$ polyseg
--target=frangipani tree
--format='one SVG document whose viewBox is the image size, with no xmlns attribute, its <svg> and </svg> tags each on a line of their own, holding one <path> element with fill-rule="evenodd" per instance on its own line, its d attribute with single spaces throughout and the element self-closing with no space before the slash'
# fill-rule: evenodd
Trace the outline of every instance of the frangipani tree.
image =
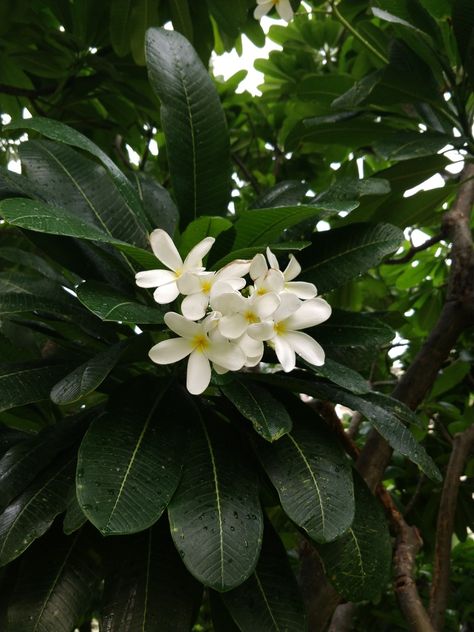
<svg viewBox="0 0 474 632">
<path fill-rule="evenodd" d="M 231 47 L 242 32 L 258 33 L 254 2 L 243 2 L 234 16 L 225 3 L 208 2 L 209 13 L 186 2 L 169 2 L 146 24 L 145 71 L 138 67 L 125 98 L 133 111 L 133 133 L 106 117 L 108 130 L 98 131 L 79 108 L 77 126 L 56 93 L 39 103 L 41 85 L 19 89 L 35 116 L 13 119 L 6 132 L 10 140 L 28 132 L 18 148 L 23 173 L 0 172 L 1 258 L 7 263 L 1 275 L 0 470 L 0 561 L 3 569 L 0 613 L 6 630 L 70 630 L 97 617 L 103 630 L 324 630 L 339 602 L 385 600 L 393 610 L 390 582 L 393 550 L 397 593 L 403 614 L 414 630 L 441 629 L 448 593 L 443 584 L 459 484 L 471 446 L 468 327 L 472 322 L 472 245 L 468 218 L 474 196 L 470 161 L 472 112 L 469 7 L 394 3 L 315 3 L 310 14 L 300 7 L 288 27 L 274 27 L 269 34 L 284 47 L 258 66 L 267 74 L 261 99 L 235 94 L 231 82 L 215 86 L 201 60 L 208 60 L 210 34 L 197 28 L 197 14 L 214 26 L 214 45 Z M 403 507 L 419 518 L 417 500 L 423 493 L 437 501 L 442 490 L 439 530 L 428 532 L 426 556 L 437 539 L 430 616 L 413 581 L 414 556 L 421 543 Z M 141 15 L 137 6 L 120 14 L 113 7 L 99 19 L 110 22 L 111 51 L 105 43 L 91 66 L 110 65 L 115 55 L 140 63 L 144 28 L 129 43 L 125 20 Z M 459 180 L 406 199 L 403 193 L 448 163 L 440 150 L 450 143 L 467 163 Z M 70 24 L 64 10 L 64 36 L 101 44 L 99 26 L 91 26 L 92 9 L 75 3 Z M 123 153 L 124 139 L 116 145 L 120 168 L 107 152 L 113 131 L 142 151 L 141 169 L 132 170 Z M 411 342 L 398 369 L 386 361 L 396 330 Z M 419 226 L 427 233 L 426 250 L 405 244 L 402 228 Z M 97 81 L 98 101 L 87 99 L 87 108 L 103 105 L 106 89 L 99 70 L 85 76 Z M 360 607 L 361 630 L 380 626 L 381 615 Z M 441 251 L 415 267 L 402 265 L 432 247 Z M 348 432 L 334 405 L 355 412 Z M 233 162 L 238 170 L 238 196 L 231 207 Z M 156 161 L 149 156 L 149 142 L 156 133 L 159 151 Z M 461 334 L 466 339 L 466 351 L 450 353 Z M 454 427 L 437 430 L 455 407 Z M 471 524 L 467 509 L 456 532 Z M 456 432 L 452 457 L 444 444 Z M 171 17 L 176 31 L 157 27 Z M 411 306 L 425 315 L 409 322 Z M 402 377 L 390 395 L 395 369 Z M 450 265 L 442 264 L 452 240 Z M 386 486 L 379 484 L 391 459 Z M 446 203 L 444 218 L 433 210 Z M 362 160 L 364 173 L 357 173 L 356 158 Z M 467 621 L 462 604 L 456 616 Z M 453 401 L 437 401 L 446 392 Z"/>
</svg>

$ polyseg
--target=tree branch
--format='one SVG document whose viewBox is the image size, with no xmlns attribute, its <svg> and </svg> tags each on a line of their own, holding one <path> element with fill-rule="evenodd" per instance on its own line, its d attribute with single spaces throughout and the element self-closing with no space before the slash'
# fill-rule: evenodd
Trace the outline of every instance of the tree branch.
<svg viewBox="0 0 474 632">
<path fill-rule="evenodd" d="M 453 447 L 447 468 L 438 513 L 435 550 L 429 612 L 435 629 L 441 632 L 444 626 L 445 611 L 448 603 L 451 548 L 451 543 L 454 524 L 454 519 L 460 483 L 460 477 L 464 470 L 469 454 L 474 446 L 474 425 L 454 437 Z"/>
<path fill-rule="evenodd" d="M 236 153 L 232 153 L 232 159 L 240 169 L 245 177 L 251 185 L 257 195 L 261 194 L 261 190 L 257 180 L 256 179 L 244 163 Z"/>
<path fill-rule="evenodd" d="M 427 249 L 439 242 L 443 239 L 443 235 L 441 233 L 434 236 L 426 241 L 422 244 L 418 246 L 412 246 L 403 256 L 398 258 L 386 259 L 383 264 L 393 265 L 406 263 L 410 261 L 417 253 Z"/>
</svg>

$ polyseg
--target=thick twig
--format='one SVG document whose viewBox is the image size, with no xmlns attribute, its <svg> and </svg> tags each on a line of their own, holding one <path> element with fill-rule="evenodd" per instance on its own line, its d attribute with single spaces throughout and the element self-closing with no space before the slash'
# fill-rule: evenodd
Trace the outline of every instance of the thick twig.
<svg viewBox="0 0 474 632">
<path fill-rule="evenodd" d="M 410 261 L 417 253 L 425 250 L 438 243 L 443 239 L 443 235 L 441 233 L 434 236 L 426 241 L 422 244 L 418 246 L 412 246 L 403 256 L 398 258 L 386 259 L 383 264 L 393 265 L 406 263 Z"/>
<path fill-rule="evenodd" d="M 422 491 L 423 484 L 426 480 L 426 476 L 424 473 L 420 473 L 416 487 L 413 495 L 410 500 L 405 507 L 403 514 L 405 518 L 412 511 L 419 499 Z"/>
<path fill-rule="evenodd" d="M 260 187 L 257 180 L 251 172 L 237 154 L 232 153 L 232 158 L 233 160 L 242 172 L 244 176 L 248 181 L 251 185 L 257 195 L 260 195 L 261 191 Z"/>
<path fill-rule="evenodd" d="M 454 437 L 453 447 L 447 468 L 440 503 L 437 522 L 435 552 L 433 570 L 433 580 L 431 589 L 429 610 L 431 619 L 435 629 L 439 631 L 443 630 L 445 614 L 449 595 L 449 585 L 451 546 L 452 535 L 454 526 L 454 519 L 461 476 L 464 470 L 469 454 L 474 446 L 474 425 Z"/>
<path fill-rule="evenodd" d="M 353 620 L 356 610 L 356 605 L 353 603 L 347 603 L 338 605 L 332 618 L 328 632 L 350 632 L 353 628 Z"/>
</svg>

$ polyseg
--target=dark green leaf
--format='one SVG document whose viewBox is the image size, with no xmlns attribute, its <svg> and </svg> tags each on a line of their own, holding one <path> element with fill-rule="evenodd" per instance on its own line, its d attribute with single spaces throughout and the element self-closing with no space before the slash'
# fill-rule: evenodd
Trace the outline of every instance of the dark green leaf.
<svg viewBox="0 0 474 632">
<path fill-rule="evenodd" d="M 267 523 L 260 556 L 256 569 L 247 581 L 237 588 L 223 594 L 222 599 L 242 632 L 305 632 L 307 625 L 304 608 L 298 586 L 288 560 L 286 551 L 270 524 Z"/>
<path fill-rule="evenodd" d="M 348 600 L 356 602 L 374 599 L 383 591 L 389 579 L 392 551 L 388 526 L 381 506 L 371 494 L 366 485 L 359 476 L 355 475 L 354 487 L 355 495 L 355 515 L 353 524 L 344 535 L 333 542 L 316 546 L 323 561 L 327 577 L 341 595 Z"/>
<path fill-rule="evenodd" d="M 70 535 L 77 531 L 87 523 L 87 519 L 80 507 L 77 498 L 75 485 L 71 488 L 63 523 L 63 530 L 66 535 Z"/>
<path fill-rule="evenodd" d="M 69 404 L 75 402 L 91 393 L 99 387 L 118 361 L 124 349 L 124 343 L 119 343 L 93 357 L 64 377 L 52 387 L 50 396 L 52 401 L 59 405 Z"/>
<path fill-rule="evenodd" d="M 357 372 L 333 360 L 326 358 L 324 365 L 320 367 L 309 365 L 314 373 L 319 376 L 325 378 L 338 385 L 354 393 L 359 394 L 366 393 L 371 391 L 371 387 L 367 381 Z"/>
<path fill-rule="evenodd" d="M 0 412 L 5 410 L 30 403 L 49 399 L 49 395 L 52 387 L 65 373 L 69 368 L 63 365 L 35 365 L 30 363 L 28 364 L 14 364 L 4 365 L 0 367 Z"/>
<path fill-rule="evenodd" d="M 226 385 L 220 387 L 225 396 L 229 399 L 243 416 L 252 422 L 255 430 L 265 439 L 270 442 L 275 441 L 285 434 L 291 431 L 292 423 L 290 416 L 283 405 L 271 395 L 270 391 L 242 379 L 236 379 Z"/>
<path fill-rule="evenodd" d="M 299 393 L 304 393 L 320 399 L 327 400 L 344 405 L 353 410 L 359 410 L 390 445 L 419 466 L 426 475 L 436 481 L 441 480 L 441 476 L 436 465 L 403 422 L 407 420 L 406 408 L 401 402 L 397 402 L 395 407 L 392 399 L 385 400 L 383 395 L 379 393 L 367 393 L 363 397 L 315 380 L 309 381 L 295 377 L 290 378 L 273 375 L 271 381 L 274 386 L 281 386 Z M 263 376 L 252 375 L 252 379 L 268 379 Z"/>
<path fill-rule="evenodd" d="M 260 550 L 263 528 L 263 518 L 259 501 L 256 476 L 239 447 L 238 437 L 224 424 L 195 418 L 182 480 L 178 489 L 171 502 L 168 510 L 173 540 L 188 570 L 202 583 L 219 591 L 226 591 L 239 585 L 249 577 L 256 565 Z M 199 416 L 197 410 L 192 417 Z"/>
<path fill-rule="evenodd" d="M 296 206 L 292 207 L 262 208 L 246 211 L 241 214 L 234 225 L 236 236 L 233 246 L 235 250 L 257 245 L 266 246 L 273 241 L 277 241 L 285 229 L 289 228 L 305 220 L 313 218 L 317 219 L 324 212 L 336 213 L 342 211 L 349 212 L 358 206 L 358 202 L 340 201 L 334 203 Z"/>
<path fill-rule="evenodd" d="M 13 445 L 3 456 L 0 461 L 0 509 L 5 508 L 13 499 L 21 494 L 42 470 L 49 466 L 56 455 L 80 439 L 85 430 L 87 418 L 83 417 L 70 418 L 53 426 L 47 427 L 36 436 L 26 436 L 24 440 Z"/>
<path fill-rule="evenodd" d="M 160 306 L 152 307 L 141 304 L 134 300 L 105 285 L 94 282 L 87 282 L 80 285 L 76 290 L 79 299 L 88 309 L 102 320 L 106 321 L 123 322 L 127 322 L 139 324 L 159 324 L 163 323 L 163 312 Z"/>
<path fill-rule="evenodd" d="M 453 27 L 460 55 L 464 66 L 470 77 L 471 85 L 474 85 L 474 8 L 470 0 L 454 0 L 452 12 Z"/>
<path fill-rule="evenodd" d="M 160 228 L 164 230 L 171 236 L 173 236 L 178 225 L 179 219 L 179 212 L 167 189 L 159 184 L 156 179 L 142 172 L 133 172 L 133 176 L 137 187 L 139 196 L 145 211 L 153 228 Z"/>
<path fill-rule="evenodd" d="M 344 452 L 323 425 L 322 421 L 310 413 L 303 403 L 298 403 L 296 397 L 293 412 L 293 431 L 271 445 L 260 443 L 258 447 L 258 454 L 266 472 L 277 489 L 283 509 L 292 520 L 301 527 L 317 542 L 329 542 L 340 536 L 351 524 L 354 514 L 354 501 L 351 468 Z"/>
<path fill-rule="evenodd" d="M 19 149 L 23 167 L 27 176 L 41 187 L 44 199 L 53 206 L 66 209 L 71 213 L 89 223 L 93 224 L 113 238 L 144 247 L 148 244 L 146 231 L 136 214 L 126 203 L 108 172 L 94 161 L 85 157 L 80 153 L 63 144 L 43 140 L 23 143 Z"/>
<path fill-rule="evenodd" d="M 265 247 L 264 244 L 236 250 L 233 250 L 221 258 L 216 262 L 211 263 L 214 269 L 218 269 L 230 262 L 236 259 L 251 259 L 255 254 L 264 252 Z M 268 244 L 268 247 L 276 254 L 283 252 L 300 251 L 310 245 L 310 242 L 307 241 L 303 242 L 285 242 L 274 244 Z"/>
<path fill-rule="evenodd" d="M 120 539 L 116 544 L 112 541 L 110 553 L 114 556 L 112 572 L 105 578 L 104 599 L 104 606 L 102 622 L 106 630 L 120 630 L 120 632 L 134 632 L 140 630 L 146 630 L 164 632 L 189 632 L 192 626 L 196 610 L 202 595 L 202 588 L 186 570 L 177 553 L 170 538 L 168 525 L 163 520 L 152 529 L 137 535 Z"/>
<path fill-rule="evenodd" d="M 317 233 L 312 237 L 312 247 L 302 252 L 298 258 L 303 270 L 301 280 L 314 282 L 320 293 L 340 286 L 377 265 L 388 254 L 394 251 L 400 244 L 403 239 L 403 233 L 397 228 L 388 224 L 371 225 L 367 224 L 353 224 L 346 227 L 334 229 L 329 232 Z"/>
<path fill-rule="evenodd" d="M 99 579 L 99 572 L 96 555 L 91 549 L 86 537 L 80 534 L 69 538 L 54 530 L 34 546 L 24 559 L 8 607 L 8 626 L 5 632 L 69 632 L 79 624 L 83 616 L 89 609 L 98 589 Z"/>
<path fill-rule="evenodd" d="M 36 479 L 35 483 L 9 505 L 0 516 L 0 566 L 4 566 L 23 553 L 31 544 L 35 540 L 48 530 L 56 516 L 65 510 L 67 502 L 68 493 L 74 479 L 75 454 L 74 457 L 69 456 L 54 464 L 46 470 Z"/>
<path fill-rule="evenodd" d="M 94 421 L 85 435 L 79 451 L 77 473 L 77 495 L 81 508 L 90 521 L 105 535 L 134 533 L 145 529 L 156 522 L 166 507 L 179 482 L 181 474 L 181 445 L 182 429 L 179 420 L 184 418 L 176 412 L 176 405 L 164 398 L 169 382 L 157 380 L 143 376 L 126 387 L 122 385 L 120 392 L 111 402 L 108 412 Z"/>
<path fill-rule="evenodd" d="M 203 216 L 189 223 L 183 233 L 179 244 L 179 248 L 182 255 L 186 256 L 193 247 L 199 242 L 206 237 L 216 237 L 222 233 L 232 228 L 232 223 L 227 219 L 220 217 Z"/>
<path fill-rule="evenodd" d="M 378 319 L 368 314 L 349 312 L 334 309 L 329 320 L 315 328 L 307 331 L 312 335 L 321 343 L 323 347 L 330 346 L 353 346 L 374 347 L 389 343 L 395 336 L 395 331 L 385 323 Z"/>
<path fill-rule="evenodd" d="M 230 176 L 229 142 L 225 119 L 216 90 L 198 56 L 187 40 L 177 32 L 154 28 L 149 30 L 147 36 L 146 55 L 151 84 L 161 102 L 161 120 L 167 143 L 167 151 L 173 187 L 183 223 L 204 214 L 224 215 L 229 200 Z"/>
<path fill-rule="evenodd" d="M 448 144 L 452 143 L 453 138 L 445 134 L 430 132 L 421 133 L 404 131 L 406 132 L 398 132 L 374 144 L 373 149 L 386 160 L 405 160 L 423 157 L 430 157 Z"/>
<path fill-rule="evenodd" d="M 309 186 L 297 180 L 289 180 L 280 182 L 259 196 L 252 206 L 252 208 L 274 208 L 282 206 L 285 207 L 291 207 L 301 203 Z"/>
<path fill-rule="evenodd" d="M 125 56 L 130 50 L 130 20 L 132 5 L 132 0 L 116 0 L 110 4 L 110 39 L 115 52 L 121 57 Z"/>
<path fill-rule="evenodd" d="M 175 30 L 183 34 L 190 43 L 193 43 L 194 35 L 193 23 L 188 4 L 188 0 L 170 0 L 170 6 L 172 22 Z"/>
<path fill-rule="evenodd" d="M 9 129 L 31 129 L 36 131 L 46 137 L 61 143 L 81 149 L 99 159 L 109 172 L 126 204 L 135 214 L 137 218 L 141 219 L 147 227 L 146 217 L 137 195 L 133 187 L 126 177 L 109 157 L 98 147 L 85 136 L 67 125 L 63 123 L 49 118 L 38 117 L 34 117 L 29 119 L 24 119 L 10 124 Z"/>
</svg>

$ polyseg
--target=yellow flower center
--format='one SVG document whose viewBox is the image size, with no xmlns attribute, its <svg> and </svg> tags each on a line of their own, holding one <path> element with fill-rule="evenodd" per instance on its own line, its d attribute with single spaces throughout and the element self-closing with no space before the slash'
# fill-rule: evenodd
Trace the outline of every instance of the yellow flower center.
<svg viewBox="0 0 474 632">
<path fill-rule="evenodd" d="M 210 281 L 205 281 L 201 282 L 201 288 L 204 293 L 209 293 L 211 289 L 212 285 Z"/>
<path fill-rule="evenodd" d="M 174 271 L 176 278 L 178 278 L 182 276 L 183 272 L 184 271 L 180 268 L 178 268 L 178 269 Z"/>
<path fill-rule="evenodd" d="M 286 331 L 286 327 L 284 322 L 282 321 L 278 322 L 275 322 L 273 326 L 273 328 L 275 332 L 277 335 L 281 335 L 285 333 Z"/>
<path fill-rule="evenodd" d="M 263 287 L 259 287 L 257 291 L 257 295 L 261 296 L 267 293 L 269 291 L 265 288 Z"/>
<path fill-rule="evenodd" d="M 257 323 L 259 320 L 255 313 L 253 313 L 253 312 L 249 310 L 244 313 L 244 316 L 249 324 Z"/>
<path fill-rule="evenodd" d="M 194 349 L 202 353 L 209 346 L 209 342 L 208 337 L 202 334 L 199 334 L 194 337 L 192 342 L 193 342 Z"/>
</svg>

